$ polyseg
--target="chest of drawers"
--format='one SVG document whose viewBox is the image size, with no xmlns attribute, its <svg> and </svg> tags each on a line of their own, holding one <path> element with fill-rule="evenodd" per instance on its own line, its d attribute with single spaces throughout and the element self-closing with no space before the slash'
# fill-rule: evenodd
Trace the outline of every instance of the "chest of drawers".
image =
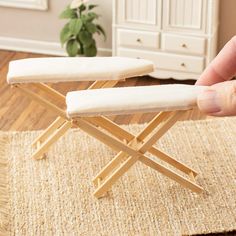
<svg viewBox="0 0 236 236">
<path fill-rule="evenodd" d="M 123 56 L 148 59 L 153 61 L 156 67 L 155 72 L 150 75 L 159 78 L 192 79 L 197 79 L 204 69 L 215 56 L 217 51 L 218 16 L 219 0 L 126 0 L 113 0 L 113 55 L 118 56 Z"/>
</svg>

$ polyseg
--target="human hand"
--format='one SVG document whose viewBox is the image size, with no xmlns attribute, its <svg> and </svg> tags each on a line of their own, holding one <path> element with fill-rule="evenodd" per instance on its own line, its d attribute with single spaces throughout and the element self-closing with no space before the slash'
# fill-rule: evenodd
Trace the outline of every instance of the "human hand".
<svg viewBox="0 0 236 236">
<path fill-rule="evenodd" d="M 232 77 L 236 75 L 236 36 L 234 36 L 224 47 L 220 52 L 204 71 L 197 81 L 195 85 L 208 85 L 210 89 L 207 89 L 200 94 L 197 101 L 199 109 L 204 113 L 209 115 L 218 116 L 232 116 L 236 115 L 236 80 L 229 81 Z"/>
</svg>

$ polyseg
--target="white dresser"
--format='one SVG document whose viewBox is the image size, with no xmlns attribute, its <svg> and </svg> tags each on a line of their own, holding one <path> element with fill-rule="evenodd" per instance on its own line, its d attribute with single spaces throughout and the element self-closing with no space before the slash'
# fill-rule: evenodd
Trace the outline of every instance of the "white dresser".
<svg viewBox="0 0 236 236">
<path fill-rule="evenodd" d="M 193 79 L 197 79 L 208 63 L 215 57 L 217 50 L 218 16 L 219 0 L 113 0 L 113 55 L 149 59 L 155 63 L 156 69 L 151 75 L 158 78 Z"/>
</svg>

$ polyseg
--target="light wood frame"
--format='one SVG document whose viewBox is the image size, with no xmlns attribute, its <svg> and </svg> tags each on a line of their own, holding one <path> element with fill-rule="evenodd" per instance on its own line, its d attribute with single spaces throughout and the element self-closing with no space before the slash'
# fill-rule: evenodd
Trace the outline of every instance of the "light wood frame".
<svg viewBox="0 0 236 236">
<path fill-rule="evenodd" d="M 16 84 L 15 86 L 23 92 L 29 97 L 50 110 L 56 113 L 58 117 L 33 143 L 37 148 L 33 155 L 34 158 L 39 159 L 43 157 L 50 146 L 58 140 L 69 129 L 74 125 L 94 137 L 118 152 L 118 153 L 97 175 L 92 182 L 97 186 L 93 196 L 99 198 L 104 196 L 114 183 L 138 161 L 161 173 L 165 176 L 171 179 L 196 193 L 203 191 L 202 187 L 197 184 L 195 179 L 197 172 L 189 167 L 153 146 L 185 113 L 185 111 L 161 112 L 155 116 L 143 130 L 136 136 L 123 129 L 119 126 L 107 118 L 102 116 L 96 117 L 79 117 L 74 119 L 70 119 L 66 116 L 66 112 L 58 106 L 26 88 L 22 85 Z M 44 84 L 35 84 L 35 86 L 45 92 L 55 100 L 60 100 L 65 102 L 65 96 Z M 95 81 L 88 89 L 113 87 L 118 81 Z M 185 174 L 190 178 L 187 178 L 149 157 L 144 154 L 149 153 Z"/>
<path fill-rule="evenodd" d="M 0 0 L 0 6 L 12 7 L 17 8 L 33 9 L 40 10 L 47 10 L 48 8 L 48 0 Z"/>
<path fill-rule="evenodd" d="M 65 96 L 49 86 L 43 83 L 35 83 L 30 85 L 32 85 L 38 89 L 38 92 L 44 92 L 47 98 L 42 96 L 37 93 L 33 92 L 27 88 L 27 84 L 14 84 L 13 87 L 15 87 L 22 91 L 26 95 L 33 100 L 37 102 L 44 107 L 52 111 L 58 115 L 54 122 L 47 128 L 33 141 L 32 146 L 36 148 L 35 152 L 33 153 L 32 157 L 36 159 L 41 159 L 45 157 L 47 152 L 49 148 L 73 126 L 71 122 L 66 115 L 66 111 L 57 105 L 55 105 L 55 102 L 59 102 L 66 106 L 66 100 Z M 108 88 L 113 87 L 119 82 L 117 80 L 111 81 L 96 81 L 92 83 L 92 84 L 88 89 Z M 48 98 L 51 98 L 52 102 L 50 102 Z"/>
</svg>

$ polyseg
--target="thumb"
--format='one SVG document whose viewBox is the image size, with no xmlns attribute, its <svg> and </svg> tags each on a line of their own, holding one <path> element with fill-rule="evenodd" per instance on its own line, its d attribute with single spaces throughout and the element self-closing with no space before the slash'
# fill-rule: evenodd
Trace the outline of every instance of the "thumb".
<svg viewBox="0 0 236 236">
<path fill-rule="evenodd" d="M 216 84 L 209 87 L 209 89 L 205 90 L 201 93 L 199 95 L 197 101 L 199 109 L 204 113 L 208 115 L 217 116 L 232 116 L 236 115 L 236 80 L 232 80 L 234 81 L 229 81 Z"/>
</svg>

